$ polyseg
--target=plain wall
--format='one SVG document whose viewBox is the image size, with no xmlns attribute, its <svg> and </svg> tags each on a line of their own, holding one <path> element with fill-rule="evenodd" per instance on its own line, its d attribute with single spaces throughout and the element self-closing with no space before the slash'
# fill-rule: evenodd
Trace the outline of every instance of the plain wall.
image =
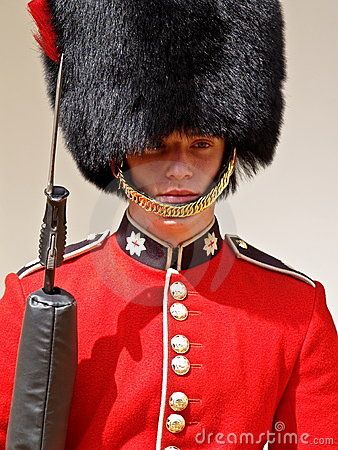
<svg viewBox="0 0 338 450">
<path fill-rule="evenodd" d="M 337 89 L 338 71 L 338 2 L 334 0 L 284 0 L 288 69 L 285 120 L 275 162 L 251 181 L 243 181 L 238 193 L 227 201 L 216 206 L 223 232 L 239 234 L 242 238 L 324 284 L 327 294 L 327 303 L 337 325 L 338 322 L 338 286 L 337 281 L 338 231 L 338 154 L 337 150 L 338 138 L 338 93 Z M 9 272 L 15 271 L 37 256 L 39 232 L 45 205 L 44 190 L 47 178 L 52 126 L 52 113 L 48 104 L 37 46 L 31 35 L 34 26 L 25 8 L 25 2 L 2 0 L 0 8 L 1 81 L 0 136 L 1 141 L 0 180 L 1 193 L 0 200 L 0 294 L 3 289 L 4 276 Z M 71 193 L 68 202 L 68 243 L 81 240 L 90 233 L 116 228 L 125 206 L 114 197 L 101 194 L 80 176 L 73 161 L 60 140 L 57 153 L 56 182 L 68 188 Z"/>
</svg>

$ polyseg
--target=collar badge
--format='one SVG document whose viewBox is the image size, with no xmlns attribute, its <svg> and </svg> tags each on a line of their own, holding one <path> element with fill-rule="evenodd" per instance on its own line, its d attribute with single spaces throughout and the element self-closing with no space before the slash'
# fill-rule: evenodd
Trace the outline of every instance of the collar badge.
<svg viewBox="0 0 338 450">
<path fill-rule="evenodd" d="M 142 251 L 146 250 L 146 248 L 144 244 L 145 242 L 145 238 L 142 238 L 140 232 L 136 233 L 132 231 L 130 236 L 126 238 L 127 242 L 127 244 L 125 248 L 130 252 L 130 256 L 135 254 L 140 257 Z"/>
<path fill-rule="evenodd" d="M 215 250 L 217 250 L 217 242 L 218 238 L 216 237 L 214 232 L 210 233 L 208 233 L 208 235 L 204 240 L 205 246 L 204 244 L 203 250 L 205 250 L 207 254 L 208 257 L 211 253 L 211 255 L 214 255 Z"/>
</svg>

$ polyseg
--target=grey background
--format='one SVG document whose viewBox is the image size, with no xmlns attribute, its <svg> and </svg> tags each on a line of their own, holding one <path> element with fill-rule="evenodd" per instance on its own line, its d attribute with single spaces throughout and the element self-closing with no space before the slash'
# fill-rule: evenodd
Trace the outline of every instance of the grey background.
<svg viewBox="0 0 338 450">
<path fill-rule="evenodd" d="M 238 193 L 216 208 L 223 232 L 239 234 L 242 238 L 324 284 L 326 289 L 328 305 L 336 324 L 338 323 L 338 286 L 337 281 L 338 231 L 338 156 L 337 152 L 338 134 L 337 120 L 338 102 L 337 82 L 338 78 L 338 1 L 332 0 L 284 0 L 287 40 L 288 78 L 286 89 L 286 114 L 280 142 L 274 163 L 252 181 L 243 181 Z M 34 26 L 26 10 L 26 3 L 2 0 L 0 7 L 1 82 L 0 133 L 1 144 L 0 161 L 0 214 L 0 295 L 4 287 L 4 277 L 37 257 L 39 230 L 45 204 L 43 190 L 46 185 L 52 125 L 52 114 L 47 101 L 41 66 L 36 45 L 31 35 Z M 126 206 L 114 197 L 103 195 L 81 177 L 60 138 L 57 157 L 56 182 L 67 187 L 71 193 L 68 203 L 68 243 L 83 239 L 90 233 L 115 228 Z"/>
</svg>

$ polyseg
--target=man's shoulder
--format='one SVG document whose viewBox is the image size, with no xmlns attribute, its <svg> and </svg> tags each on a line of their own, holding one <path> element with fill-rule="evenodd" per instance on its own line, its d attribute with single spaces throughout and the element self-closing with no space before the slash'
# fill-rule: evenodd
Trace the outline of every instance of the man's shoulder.
<svg viewBox="0 0 338 450">
<path fill-rule="evenodd" d="M 285 263 L 285 262 L 255 247 L 237 235 L 230 234 L 226 234 L 224 238 L 237 257 L 241 259 L 249 262 L 259 267 L 273 271 L 296 278 L 314 287 L 316 287 L 315 281 L 307 275 Z"/>
<path fill-rule="evenodd" d="M 101 232 L 89 234 L 85 239 L 72 243 L 66 246 L 64 256 L 64 261 L 68 261 L 74 258 L 81 256 L 101 247 L 103 244 L 112 233 L 110 229 L 107 229 Z M 42 264 L 40 262 L 38 258 L 27 263 L 16 272 L 16 275 L 21 279 L 43 268 Z"/>
</svg>

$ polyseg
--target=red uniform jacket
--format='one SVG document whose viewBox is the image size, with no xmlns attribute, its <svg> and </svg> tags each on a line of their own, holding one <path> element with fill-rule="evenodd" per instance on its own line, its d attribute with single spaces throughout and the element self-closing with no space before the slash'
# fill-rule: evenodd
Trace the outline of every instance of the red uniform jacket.
<svg viewBox="0 0 338 450">
<path fill-rule="evenodd" d="M 65 263 L 57 270 L 56 284 L 70 292 L 78 302 L 79 362 L 69 423 L 66 450 L 94 450 L 231 449 L 240 448 L 261 449 L 268 439 L 270 449 L 338 449 L 338 367 L 337 332 L 326 303 L 323 285 L 256 249 L 236 236 L 226 235 L 223 240 L 216 220 L 203 232 L 176 248 L 172 248 L 143 229 L 125 214 L 117 231 L 90 236 L 85 241 L 68 246 Z M 36 261 L 16 273 L 10 273 L 6 278 L 6 291 L 0 302 L 0 448 L 4 449 L 20 332 L 26 297 L 32 292 L 42 287 L 44 271 Z"/>
</svg>

